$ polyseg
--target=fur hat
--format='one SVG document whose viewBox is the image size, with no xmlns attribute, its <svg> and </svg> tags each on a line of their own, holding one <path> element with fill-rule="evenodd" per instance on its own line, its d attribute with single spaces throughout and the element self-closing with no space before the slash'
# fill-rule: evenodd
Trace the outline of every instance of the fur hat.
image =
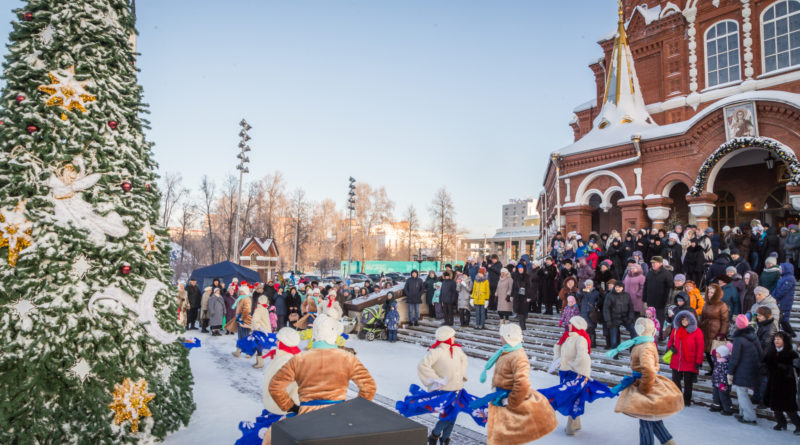
<svg viewBox="0 0 800 445">
<path fill-rule="evenodd" d="M 521 329 L 519 325 L 510 323 L 501 324 L 499 331 L 500 335 L 507 344 L 513 347 L 521 343 L 523 338 L 523 334 Z"/>
<path fill-rule="evenodd" d="M 653 321 L 647 318 L 638 318 L 635 323 L 634 327 L 637 335 L 644 336 L 654 336 L 655 332 L 655 325 Z"/>
<path fill-rule="evenodd" d="M 652 263 L 663 263 L 663 257 L 659 256 L 653 256 L 650 261 Z"/>
<path fill-rule="evenodd" d="M 716 281 L 721 281 L 725 283 L 726 284 L 730 283 L 732 281 L 731 278 L 726 275 L 719 275 L 713 280 Z"/>
<path fill-rule="evenodd" d="M 768 268 L 769 267 L 777 265 L 777 258 L 773 257 L 767 257 L 765 260 L 765 264 Z"/>
<path fill-rule="evenodd" d="M 769 290 L 765 287 L 761 286 L 757 286 L 754 290 L 754 294 L 767 296 L 770 294 Z"/>
<path fill-rule="evenodd" d="M 577 329 L 582 330 L 586 330 L 588 326 L 586 321 L 583 317 L 579 316 L 572 316 L 574 317 L 570 318 L 569 323 Z"/>
<path fill-rule="evenodd" d="M 673 279 L 673 281 L 675 281 L 685 283 L 686 281 L 686 276 L 683 274 L 676 274 Z"/>
<path fill-rule="evenodd" d="M 456 332 L 452 327 L 448 326 L 441 326 L 435 331 L 436 340 L 442 342 L 449 340 L 455 336 Z M 314 324 L 316 326 L 316 320 Z"/>
<path fill-rule="evenodd" d="M 739 329 L 744 329 L 749 326 L 749 322 L 746 316 L 742 314 L 738 314 L 735 320 L 735 324 L 738 330 Z"/>
<path fill-rule="evenodd" d="M 719 358 L 726 358 L 729 354 L 730 356 L 730 350 L 727 345 L 720 345 L 722 346 L 718 346 L 715 350 Z"/>
<path fill-rule="evenodd" d="M 678 234 L 673 232 L 669 234 L 669 238 L 670 240 L 679 241 L 679 236 L 677 235 Z"/>
<path fill-rule="evenodd" d="M 594 287 L 594 283 L 593 280 L 589 279 L 587 279 L 586 281 L 585 279 L 584 286 L 587 287 Z"/>
<path fill-rule="evenodd" d="M 340 334 L 343 332 L 344 328 L 340 321 L 325 314 L 322 314 L 317 317 L 313 324 L 312 337 L 313 341 L 323 341 L 327 343 L 335 345 Z"/>
<path fill-rule="evenodd" d="M 735 274 L 736 272 L 736 268 L 732 266 L 728 266 L 725 270 L 725 272 L 726 274 L 731 273 L 731 272 Z"/>
<path fill-rule="evenodd" d="M 300 341 L 300 337 L 298 333 L 294 328 L 284 327 L 278 331 L 277 336 L 277 340 L 284 345 L 288 347 L 296 347 Z"/>
<path fill-rule="evenodd" d="M 486 273 L 486 268 L 484 267 L 480 267 L 478 273 L 481 274 L 485 275 Z"/>
<path fill-rule="evenodd" d="M 569 295 L 567 298 L 567 303 L 570 307 L 571 306 L 576 304 L 576 299 L 573 295 Z"/>
</svg>

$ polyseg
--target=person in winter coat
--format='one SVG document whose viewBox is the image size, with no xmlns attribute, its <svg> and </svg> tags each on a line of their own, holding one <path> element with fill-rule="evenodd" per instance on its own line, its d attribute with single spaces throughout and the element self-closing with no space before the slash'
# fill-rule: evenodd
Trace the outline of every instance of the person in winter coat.
<svg viewBox="0 0 800 445">
<path fill-rule="evenodd" d="M 758 274 L 752 271 L 747 271 L 743 277 L 744 291 L 740 293 L 739 297 L 740 299 L 741 313 L 747 313 L 756 301 L 755 294 L 755 288 L 759 286 L 759 281 Z"/>
<path fill-rule="evenodd" d="M 735 248 L 730 250 L 731 263 L 730 261 L 729 267 L 733 267 L 736 269 L 736 273 L 743 276 L 751 270 L 749 263 L 740 255 L 740 251 Z"/>
<path fill-rule="evenodd" d="M 768 307 L 759 307 L 756 312 L 756 335 L 762 348 L 762 352 L 765 352 L 771 344 L 774 334 L 778 332 L 773 323 L 773 318 L 772 313 Z"/>
<path fill-rule="evenodd" d="M 249 336 L 252 330 L 251 300 L 250 296 L 249 287 L 242 285 L 239 290 L 240 294 L 236 301 L 234 302 L 233 307 L 236 310 L 234 315 L 237 322 L 238 330 L 238 339 L 241 340 Z M 240 357 L 241 353 L 241 349 L 237 346 L 236 350 L 232 354 L 236 357 Z"/>
<path fill-rule="evenodd" d="M 770 293 L 773 292 L 777 284 L 781 277 L 781 268 L 777 264 L 777 259 L 774 257 L 768 257 L 765 261 L 765 266 L 759 277 L 759 284 L 768 289 Z"/>
<path fill-rule="evenodd" d="M 252 329 L 254 331 L 259 331 L 265 334 L 273 333 L 269 311 L 269 301 L 266 295 L 260 295 L 257 303 L 258 307 L 253 312 L 251 323 Z M 262 350 L 259 346 L 256 350 L 256 363 L 252 366 L 255 368 L 261 368 L 265 365 L 262 356 Z"/>
<path fill-rule="evenodd" d="M 489 282 L 491 292 L 488 309 L 492 310 L 497 310 L 497 302 L 496 293 L 497 287 L 500 277 L 500 272 L 503 268 L 502 264 L 496 254 L 493 254 L 490 258 L 490 262 L 487 268 L 487 274 L 486 276 Z"/>
<path fill-rule="evenodd" d="M 564 280 L 564 284 L 559 292 L 559 309 L 562 310 L 567 304 L 567 300 L 568 296 L 576 296 L 579 290 L 576 278 L 571 276 Z"/>
<path fill-rule="evenodd" d="M 730 322 L 740 313 L 739 294 L 731 279 L 726 275 L 721 276 L 717 277 L 717 281 L 722 289 L 723 293 L 722 301 L 728 306 Z"/>
<path fill-rule="evenodd" d="M 585 259 L 582 259 L 579 263 L 576 269 L 577 269 L 576 277 L 577 277 L 579 283 L 583 283 L 587 280 L 591 280 L 594 279 L 595 272 L 593 268 L 586 263 Z"/>
<path fill-rule="evenodd" d="M 768 291 L 765 287 L 759 286 L 754 290 L 756 301 L 749 310 L 751 321 L 757 317 L 757 312 L 760 307 L 765 307 L 770 310 L 773 321 L 773 326 L 775 331 L 779 330 L 780 310 L 774 298 L 770 296 Z"/>
<path fill-rule="evenodd" d="M 594 284 L 591 280 L 585 280 L 583 290 L 578 294 L 578 298 L 580 306 L 580 314 L 586 322 L 587 326 L 585 330 L 589 336 L 591 344 L 596 344 L 596 328 L 599 320 L 600 302 L 600 292 L 595 289 Z"/>
<path fill-rule="evenodd" d="M 435 287 L 436 283 L 439 281 L 436 276 L 435 272 L 431 270 L 428 274 L 424 282 L 425 288 L 425 301 L 428 307 L 429 311 L 429 318 L 434 319 L 436 313 L 434 304 L 433 299 L 436 288 Z"/>
<path fill-rule="evenodd" d="M 780 265 L 781 271 L 781 277 L 772 293 L 781 311 L 782 321 L 788 324 L 794 299 L 796 284 L 796 280 L 794 274 L 794 266 L 789 263 L 784 263 Z"/>
<path fill-rule="evenodd" d="M 726 274 L 726 270 L 729 265 L 731 261 L 729 256 L 725 253 L 721 253 L 713 262 L 706 273 L 706 283 L 710 283 L 714 281 L 718 277 Z"/>
<path fill-rule="evenodd" d="M 697 313 L 690 305 L 688 301 L 690 298 L 686 292 L 680 292 L 675 297 L 675 304 L 669 307 L 667 311 L 666 321 L 667 325 L 664 329 L 664 334 L 668 339 L 671 335 L 672 331 L 675 327 L 674 322 L 675 315 L 682 311 L 688 311 L 695 315 L 696 319 L 700 319 Z M 649 316 L 646 318 L 653 319 Z M 650 315 L 649 311 L 648 315 Z"/>
<path fill-rule="evenodd" d="M 756 425 L 756 414 L 747 389 L 756 390 L 759 386 L 759 365 L 762 354 L 761 348 L 754 330 L 750 325 L 746 317 L 740 314 L 736 319 L 736 330 L 733 335 L 733 345 L 727 378 L 729 384 L 733 385 L 733 389 L 737 394 L 740 414 L 735 417 L 742 423 Z"/>
<path fill-rule="evenodd" d="M 236 310 L 233 306 L 237 299 L 234 286 L 229 286 L 227 292 L 223 295 L 223 299 L 225 304 L 225 322 L 236 318 Z M 226 329 L 225 335 L 232 335 L 236 332 L 229 331 Z"/>
<path fill-rule="evenodd" d="M 674 269 L 676 272 L 683 272 L 683 249 L 678 236 L 676 233 L 670 233 L 666 246 L 664 248 L 664 257 Z"/>
<path fill-rule="evenodd" d="M 481 267 L 473 284 L 471 298 L 471 304 L 475 307 L 476 313 L 476 329 L 485 329 L 486 309 L 489 303 L 491 289 L 488 280 L 485 276 L 486 272 L 486 268 Z"/>
<path fill-rule="evenodd" d="M 765 395 L 765 402 L 775 414 L 777 423 L 773 430 L 785 430 L 787 426 L 786 413 L 795 426 L 794 435 L 800 435 L 800 419 L 796 397 L 797 393 L 797 383 L 793 369 L 793 363 L 798 357 L 798 353 L 792 350 L 791 336 L 784 332 L 777 332 L 764 355 L 763 360 L 767 373 L 767 387 Z"/>
<path fill-rule="evenodd" d="M 220 332 L 223 325 L 223 320 L 226 313 L 225 303 L 221 294 L 221 290 L 218 288 L 214 288 L 213 293 L 209 300 L 208 308 L 209 316 L 209 323 L 213 336 L 221 336 Z"/>
<path fill-rule="evenodd" d="M 458 301 L 458 291 L 456 283 L 452 276 L 452 272 L 446 270 L 443 275 L 444 280 L 442 282 L 439 301 L 442 307 L 444 314 L 444 325 L 453 326 L 455 313 L 457 309 Z"/>
<path fill-rule="evenodd" d="M 500 328 L 500 335 L 503 345 L 493 363 L 494 371 L 492 386 L 498 389 L 508 389 L 509 393 L 503 399 L 503 403 L 489 403 L 487 431 L 487 445 L 520 445 L 541 438 L 555 430 L 558 424 L 553 409 L 547 399 L 539 392 L 530 387 L 530 364 L 527 355 L 522 347 L 523 332 L 517 325 L 503 324 Z"/>
<path fill-rule="evenodd" d="M 704 341 L 702 331 L 698 329 L 697 319 L 692 311 L 680 311 L 675 316 L 672 331 L 667 345 L 667 349 L 674 352 L 669 363 L 672 370 L 672 380 L 683 392 L 684 406 L 690 406 L 691 402 L 693 385 L 704 359 Z"/>
<path fill-rule="evenodd" d="M 405 283 L 403 290 L 403 294 L 407 297 L 407 301 L 409 309 L 409 321 L 412 326 L 418 326 L 419 314 L 419 306 L 422 302 L 422 296 L 425 291 L 425 285 L 422 280 L 418 277 L 418 270 L 412 270 L 410 278 Z M 431 316 L 434 312 L 430 312 Z"/>
<path fill-rule="evenodd" d="M 646 276 L 644 288 L 643 298 L 648 307 L 655 307 L 658 319 L 663 328 L 664 325 L 667 303 L 673 284 L 673 278 L 671 273 L 663 267 L 663 259 L 659 256 L 654 256 L 651 262 L 651 270 Z M 661 331 L 658 336 L 661 337 Z"/>
<path fill-rule="evenodd" d="M 558 272 L 551 257 L 546 257 L 544 266 L 540 268 L 539 274 L 541 286 L 541 291 L 542 301 L 545 308 L 544 315 L 553 315 L 553 307 L 557 295 L 556 284 L 558 277 Z"/>
<path fill-rule="evenodd" d="M 500 317 L 502 323 L 508 321 L 513 309 L 511 294 L 513 286 L 513 281 L 509 272 L 507 269 L 503 268 L 500 273 L 500 278 L 496 287 L 495 294 L 497 305 L 498 316 Z"/>
<path fill-rule="evenodd" d="M 569 322 L 573 317 L 580 316 L 580 308 L 577 302 L 576 296 L 571 295 L 567 297 L 567 302 L 562 311 L 558 326 L 568 329 Z"/>
<path fill-rule="evenodd" d="M 715 339 L 725 339 L 728 333 L 730 320 L 728 311 L 728 307 L 722 300 L 723 292 L 719 285 L 715 284 L 710 284 L 706 292 L 705 304 L 701 313 L 700 322 L 700 328 L 702 331 L 705 344 L 705 348 L 706 358 L 711 369 L 706 375 L 711 376 L 713 372 L 713 363 L 711 355 L 712 347 L 712 341 Z"/>
<path fill-rule="evenodd" d="M 621 390 L 615 411 L 639 419 L 640 445 L 652 445 L 654 434 L 663 445 L 676 445 L 671 435 L 663 423 L 663 419 L 679 412 L 684 408 L 682 393 L 671 380 L 657 373 L 660 369 L 658 348 L 653 340 L 656 334 L 655 327 L 651 321 L 645 318 L 639 318 L 635 324 L 636 337 L 622 344 L 619 348 L 610 351 L 606 354 L 613 358 L 618 354 L 619 350 L 631 348 L 630 359 L 630 366 L 635 379 Z"/>
<path fill-rule="evenodd" d="M 191 278 L 188 286 L 186 286 L 187 299 L 189 304 L 189 308 L 187 312 L 187 330 L 197 330 L 196 324 L 202 301 L 202 294 L 197 284 L 197 279 Z"/>
<path fill-rule="evenodd" d="M 709 409 L 713 412 L 719 412 L 724 416 L 732 416 L 734 413 L 730 396 L 731 386 L 727 381 L 728 365 L 732 343 L 719 346 L 712 352 L 714 368 L 712 380 L 712 388 L 713 404 Z"/>
<path fill-rule="evenodd" d="M 302 303 L 302 299 L 295 287 L 291 287 L 285 298 L 285 303 L 287 307 L 287 317 L 286 321 L 293 322 L 300 318 L 302 315 L 301 309 Z M 275 291 L 272 301 L 272 304 L 276 306 L 276 309 L 280 309 L 278 305 L 278 299 L 276 295 L 284 293 L 282 288 L 278 287 Z M 280 310 L 278 311 L 279 319 L 279 326 L 280 324 Z"/>
<path fill-rule="evenodd" d="M 271 300 L 272 305 L 275 309 L 275 313 L 277 317 L 276 325 L 278 329 L 282 328 L 286 325 L 290 311 L 289 307 L 291 296 L 291 290 L 289 295 L 284 294 L 281 287 L 273 296 Z M 300 304 L 298 303 L 299 299 L 294 288 L 291 288 L 294 290 L 297 301 L 290 302 L 293 304 L 297 304 L 296 310 L 299 319 L 299 310 Z M 270 300 L 268 297 L 268 303 Z"/>
<path fill-rule="evenodd" d="M 609 260 L 605 260 L 600 263 L 599 268 L 596 272 L 594 280 L 595 285 L 601 293 L 609 292 L 611 289 L 608 285 L 609 281 L 614 279 L 614 275 L 611 270 L 611 263 Z"/>
<path fill-rule="evenodd" d="M 628 267 L 625 277 L 622 281 L 626 291 L 631 297 L 633 304 L 634 312 L 636 317 L 641 316 L 644 312 L 644 303 L 643 299 L 644 289 L 645 277 L 640 266 L 635 263 L 631 263 Z"/>
<path fill-rule="evenodd" d="M 691 281 L 687 281 L 685 285 L 685 290 L 689 297 L 688 302 L 698 315 L 702 313 L 703 308 L 705 304 L 705 300 L 697 286 L 695 282 Z"/>
<path fill-rule="evenodd" d="M 399 313 L 397 309 L 397 301 L 391 301 L 390 307 L 386 315 L 385 323 L 387 328 L 388 336 L 388 340 L 391 344 L 397 341 L 397 333 L 399 326 L 399 322 L 400 318 Z"/>
<path fill-rule="evenodd" d="M 531 299 L 529 306 L 529 311 L 540 315 L 542 311 L 542 292 L 541 277 L 539 273 L 541 269 L 540 261 L 534 261 L 529 272 L 530 287 L 532 288 Z"/>
<path fill-rule="evenodd" d="M 519 263 L 512 275 L 513 284 L 511 293 L 513 306 L 512 309 L 517 314 L 519 321 L 519 325 L 522 331 L 526 331 L 526 321 L 531 299 L 533 294 L 533 289 L 530 281 L 530 277 L 523 263 Z"/>
<path fill-rule="evenodd" d="M 209 301 L 214 287 L 208 286 L 204 290 L 201 301 L 200 319 L 201 333 L 208 333 L 209 319 L 208 307 Z"/>
<path fill-rule="evenodd" d="M 469 327 L 471 311 L 470 303 L 473 286 L 469 274 L 459 273 L 457 280 L 457 288 L 459 293 L 458 298 L 458 309 L 460 316 L 460 327 Z M 477 275 L 477 269 L 476 271 L 476 277 Z"/>
<path fill-rule="evenodd" d="M 634 337 L 634 313 L 633 306 L 630 295 L 624 292 L 625 288 L 623 282 L 616 282 L 612 291 L 607 294 L 603 303 L 603 309 L 604 321 L 608 326 L 610 338 L 609 345 L 612 349 L 617 347 L 620 343 L 620 327 L 625 327 L 631 336 Z"/>
<path fill-rule="evenodd" d="M 701 283 L 703 279 L 703 275 L 705 266 L 705 259 L 703 250 L 695 237 L 689 240 L 689 246 L 686 251 L 683 265 L 685 274 L 687 275 L 687 279 L 696 283 Z"/>
<path fill-rule="evenodd" d="M 761 249 L 761 253 L 760 258 L 767 258 L 770 254 L 774 252 L 780 254 L 780 238 L 775 227 L 768 227 L 764 238 L 763 245 Z"/>
<path fill-rule="evenodd" d="M 622 273 L 624 270 L 624 265 L 626 260 L 625 253 L 620 241 L 617 239 L 613 239 L 607 251 L 607 257 L 612 261 L 612 270 L 617 280 L 622 279 Z M 586 277 L 582 282 L 593 277 Z"/>
</svg>

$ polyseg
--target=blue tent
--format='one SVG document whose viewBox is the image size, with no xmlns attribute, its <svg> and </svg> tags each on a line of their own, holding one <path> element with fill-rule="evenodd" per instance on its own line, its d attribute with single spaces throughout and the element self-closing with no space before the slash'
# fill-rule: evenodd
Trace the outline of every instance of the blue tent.
<svg viewBox="0 0 800 445">
<path fill-rule="evenodd" d="M 234 277 L 239 278 L 239 282 L 246 281 L 250 283 L 261 282 L 261 277 L 257 272 L 229 261 L 226 261 L 209 266 L 194 270 L 189 279 L 197 279 L 200 289 L 210 286 L 215 278 L 220 278 L 225 285 L 229 284 Z"/>
</svg>

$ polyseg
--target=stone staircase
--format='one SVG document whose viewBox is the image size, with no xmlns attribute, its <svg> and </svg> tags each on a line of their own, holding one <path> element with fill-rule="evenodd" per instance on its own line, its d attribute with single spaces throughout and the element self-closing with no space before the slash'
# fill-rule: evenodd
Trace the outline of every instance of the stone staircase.
<svg viewBox="0 0 800 445">
<path fill-rule="evenodd" d="M 524 347 L 530 358 L 532 369 L 546 371 L 553 359 L 553 346 L 559 339 L 563 329 L 558 327 L 559 315 L 529 314 L 526 322 L 528 328 L 524 333 Z M 461 328 L 456 320 L 457 339 L 467 356 L 487 360 L 502 345 L 497 333 L 500 321 L 495 312 L 487 315 L 486 330 L 477 330 L 471 327 Z M 628 351 L 622 352 L 615 360 L 605 356 L 605 339 L 602 334 L 602 329 L 597 328 L 597 344 L 592 346 L 592 377 L 611 386 L 616 385 L 624 377 L 630 374 Z M 398 330 L 398 340 L 425 346 L 433 345 L 436 329 L 440 326 L 440 321 L 425 319 L 416 326 L 408 326 Z M 708 368 L 705 362 L 703 367 L 693 388 L 693 402 L 702 405 L 710 405 L 712 401 L 711 377 L 704 375 Z M 800 284 L 796 289 L 795 300 L 792 310 L 790 321 L 794 329 L 800 334 Z M 661 362 L 661 373 L 667 377 L 671 377 L 671 370 L 668 365 Z M 772 418 L 772 410 L 758 410 L 759 416 Z M 662 356 L 666 351 L 666 341 L 659 343 L 659 351 Z M 621 336 L 623 340 L 630 338 L 623 328 Z M 735 403 L 735 393 L 731 393 Z M 472 324 L 475 318 L 473 313 Z M 795 341 L 800 340 L 800 335 Z"/>
</svg>

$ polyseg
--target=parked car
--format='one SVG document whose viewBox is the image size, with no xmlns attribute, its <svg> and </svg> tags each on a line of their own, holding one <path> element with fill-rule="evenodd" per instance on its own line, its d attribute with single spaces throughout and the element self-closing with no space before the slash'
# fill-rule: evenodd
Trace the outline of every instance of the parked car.
<svg viewBox="0 0 800 445">
<path fill-rule="evenodd" d="M 323 282 L 322 281 L 321 277 L 316 275 L 303 275 L 303 278 L 305 283 L 309 283 L 313 281 L 317 281 L 319 283 Z"/>
<path fill-rule="evenodd" d="M 393 272 L 391 273 L 386 273 L 385 276 L 386 277 L 396 282 L 406 281 L 406 279 L 402 274 Z"/>
<path fill-rule="evenodd" d="M 342 278 L 339 276 L 333 275 L 332 275 L 325 277 L 323 280 L 324 283 L 329 284 L 334 284 L 342 282 Z"/>
<path fill-rule="evenodd" d="M 358 273 L 352 273 L 351 272 L 350 277 L 352 283 L 361 283 L 366 281 L 370 279 L 367 275 Z"/>
<path fill-rule="evenodd" d="M 380 282 L 381 278 L 381 275 L 379 274 L 368 274 L 368 276 L 371 282 L 376 283 Z"/>
</svg>

